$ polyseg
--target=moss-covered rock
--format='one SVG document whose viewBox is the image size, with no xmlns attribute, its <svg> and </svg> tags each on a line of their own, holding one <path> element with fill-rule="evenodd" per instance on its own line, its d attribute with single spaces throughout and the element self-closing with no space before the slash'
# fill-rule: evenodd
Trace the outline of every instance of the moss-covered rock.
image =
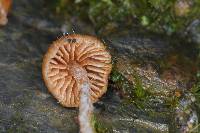
<svg viewBox="0 0 200 133">
<path fill-rule="evenodd" d="M 71 14 L 79 15 L 84 18 L 89 20 L 95 25 L 97 29 L 107 29 L 108 26 L 113 27 L 109 25 L 117 25 L 117 27 L 122 23 L 126 25 L 140 24 L 140 25 L 144 26 L 148 29 L 158 32 L 166 32 L 167 34 L 171 34 L 175 32 L 181 32 L 186 30 L 187 25 L 191 23 L 191 22 L 199 17 L 200 13 L 200 4 L 199 0 L 142 0 L 138 1 L 126 0 L 120 1 L 122 0 L 101 0 L 103 1 L 95 0 L 59 0 L 56 2 L 51 3 L 58 13 L 59 12 L 65 13 L 66 11 Z"/>
</svg>

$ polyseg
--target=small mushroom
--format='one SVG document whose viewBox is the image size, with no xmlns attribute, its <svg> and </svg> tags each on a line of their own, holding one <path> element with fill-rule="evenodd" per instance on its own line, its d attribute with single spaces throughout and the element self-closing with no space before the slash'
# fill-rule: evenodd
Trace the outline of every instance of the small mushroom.
<svg viewBox="0 0 200 133">
<path fill-rule="evenodd" d="M 48 89 L 51 93 L 63 106 L 68 107 L 78 107 L 80 103 L 80 90 L 84 83 L 88 83 L 90 88 L 89 92 L 90 94 L 90 98 L 94 104 L 107 90 L 108 79 L 111 69 L 111 57 L 109 53 L 106 49 L 104 45 L 101 41 L 94 37 L 85 35 L 72 34 L 72 35 L 63 36 L 52 44 L 49 48 L 43 59 L 42 70 L 43 78 Z"/>
<path fill-rule="evenodd" d="M 0 25 L 6 25 L 8 21 L 7 16 L 10 9 L 11 8 L 12 0 L 1 0 L 0 3 Z"/>
</svg>

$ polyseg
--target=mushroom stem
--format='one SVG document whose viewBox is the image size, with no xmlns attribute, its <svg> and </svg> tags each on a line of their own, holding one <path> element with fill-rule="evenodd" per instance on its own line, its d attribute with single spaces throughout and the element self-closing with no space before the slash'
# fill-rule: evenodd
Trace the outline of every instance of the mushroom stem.
<svg viewBox="0 0 200 133">
<path fill-rule="evenodd" d="M 70 67 L 71 73 L 77 82 L 80 89 L 80 96 L 79 113 L 79 117 L 80 129 L 80 133 L 93 133 L 93 129 L 90 122 L 91 118 L 92 111 L 93 109 L 92 102 L 90 98 L 90 85 L 89 80 L 87 76 L 87 71 L 77 63 L 75 62 L 71 62 L 71 66 Z"/>
<path fill-rule="evenodd" d="M 79 109 L 79 116 L 80 128 L 80 132 L 83 133 L 93 133 L 93 128 L 92 128 L 90 120 L 91 120 L 91 114 L 93 109 L 92 102 L 91 102 L 89 90 L 90 90 L 90 86 L 88 82 L 84 82 L 81 86 L 80 102 Z"/>
</svg>

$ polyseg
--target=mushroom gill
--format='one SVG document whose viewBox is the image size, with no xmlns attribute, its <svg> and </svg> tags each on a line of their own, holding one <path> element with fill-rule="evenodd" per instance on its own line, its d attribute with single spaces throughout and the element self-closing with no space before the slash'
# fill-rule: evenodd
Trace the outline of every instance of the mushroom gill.
<svg viewBox="0 0 200 133">
<path fill-rule="evenodd" d="M 80 87 L 84 82 L 88 82 L 90 87 L 89 94 L 90 92 L 90 99 L 95 102 L 105 93 L 107 89 L 108 79 L 111 69 L 111 57 L 109 53 L 106 49 L 103 43 L 96 38 L 91 36 L 83 35 L 72 34 L 72 35 L 63 36 L 52 44 L 45 55 L 43 61 L 42 71 L 44 80 L 46 85 L 48 89 L 52 94 L 63 106 L 68 107 L 78 107 L 80 103 Z"/>
</svg>

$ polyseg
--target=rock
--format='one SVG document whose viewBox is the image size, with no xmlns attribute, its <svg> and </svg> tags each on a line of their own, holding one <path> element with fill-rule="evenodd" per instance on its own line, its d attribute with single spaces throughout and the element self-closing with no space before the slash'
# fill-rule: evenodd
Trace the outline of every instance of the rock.
<svg viewBox="0 0 200 133">
<path fill-rule="evenodd" d="M 189 111 L 188 115 L 183 109 L 174 112 L 175 108 L 179 108 L 182 101 L 189 102 L 194 96 L 188 92 L 186 83 L 190 81 L 182 74 L 182 70 L 186 73 L 191 73 L 183 70 L 184 64 L 180 64 L 182 68 L 177 67 L 179 66 L 177 61 L 173 62 L 173 66 L 169 67 L 169 69 L 165 69 L 161 71 L 157 71 L 163 66 L 158 62 L 164 59 L 171 54 L 174 49 L 168 40 L 164 37 L 156 38 L 159 35 L 151 34 L 150 36 L 140 32 L 135 33 L 136 29 L 132 29 L 129 33 L 121 34 L 120 33 L 109 36 L 105 39 L 109 46 L 114 58 L 114 65 L 113 69 L 119 73 L 123 77 L 113 84 L 117 84 L 117 88 L 125 94 L 122 98 L 128 99 L 128 103 L 124 104 L 118 100 L 118 109 L 113 117 L 108 119 L 118 122 L 111 122 L 117 124 L 113 128 L 122 133 L 121 127 L 133 127 L 132 129 L 136 132 L 146 132 L 150 131 L 155 132 L 172 132 L 176 129 L 176 132 L 188 132 L 194 128 L 197 124 L 198 119 L 196 115 L 196 111 L 195 107 L 194 102 L 189 105 L 191 106 L 186 105 Z M 174 119 L 173 114 L 176 114 L 176 119 L 179 119 L 179 116 L 186 118 L 180 122 Z M 113 102 L 109 102 L 105 101 L 108 107 L 108 111 Z M 173 124 L 174 123 L 182 128 L 177 129 Z M 176 70 L 176 73 L 169 73 L 172 69 Z M 113 97 L 108 100 L 114 100 L 114 97 L 110 96 L 108 97 Z M 187 126 L 184 125 L 187 123 L 192 123 Z M 143 129 L 139 131 L 141 124 Z M 144 90 L 144 92 L 138 92 L 138 88 L 140 91 Z M 183 54 L 180 50 L 178 54 Z M 170 62 L 170 58 L 165 61 Z M 124 122 L 119 122 L 122 118 Z M 111 78 L 112 82 L 112 76 L 117 76 L 112 74 Z M 146 95 L 141 93 L 149 93 Z M 191 76 L 187 76 L 188 78 Z M 113 94 L 117 95 L 116 93 Z M 141 121 L 138 123 L 136 122 Z"/>
<path fill-rule="evenodd" d="M 64 108 L 51 96 L 43 82 L 41 74 L 41 65 L 43 56 L 51 42 L 64 32 L 72 32 L 72 28 L 77 33 L 81 33 L 95 35 L 93 27 L 75 17 L 68 16 L 64 18 L 51 14 L 45 6 L 45 1 L 35 0 L 18 0 L 13 3 L 13 8 L 9 17 L 9 21 L 7 25 L 0 29 L 0 93 L 0 128 L 1 132 L 37 132 L 60 133 L 69 132 L 71 133 L 78 132 L 78 125 L 75 120 L 78 114 L 78 109 L 74 108 Z M 122 75 L 127 84 L 130 84 L 130 95 L 123 95 L 118 87 L 110 79 L 108 91 L 95 105 L 95 115 L 99 121 L 101 120 L 104 126 L 109 126 L 103 131 L 120 132 L 150 132 L 154 131 L 161 132 L 165 132 L 170 131 L 170 125 L 173 120 L 172 116 L 174 107 L 172 104 L 174 99 L 174 91 L 179 90 L 187 90 L 185 86 L 180 86 L 177 81 L 177 77 L 165 79 L 157 68 L 159 68 L 158 62 L 168 56 L 171 51 L 172 47 L 167 39 L 159 35 L 153 34 L 147 35 L 145 31 L 141 32 L 137 29 L 130 29 L 116 33 L 103 39 L 107 44 L 113 56 L 113 60 L 116 66 L 116 71 Z M 135 95 L 135 88 L 141 87 L 145 90 L 141 92 L 137 91 L 141 94 Z M 148 84 L 155 85 L 150 90 Z M 162 129 L 157 128 L 158 126 L 165 127 Z M 181 79 L 186 77 L 180 74 Z M 136 74 L 133 79 L 132 74 Z M 135 80 L 138 75 L 137 83 Z M 184 73 L 190 73 L 185 70 Z M 181 71 L 183 69 L 176 68 Z M 169 83 L 173 83 L 171 86 Z"/>
</svg>

